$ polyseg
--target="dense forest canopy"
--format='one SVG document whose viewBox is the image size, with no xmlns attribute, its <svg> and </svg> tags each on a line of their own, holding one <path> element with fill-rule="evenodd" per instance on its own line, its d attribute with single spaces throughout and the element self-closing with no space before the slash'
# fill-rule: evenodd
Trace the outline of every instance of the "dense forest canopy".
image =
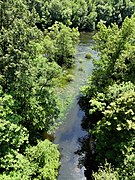
<svg viewBox="0 0 135 180">
<path fill-rule="evenodd" d="M 106 29 L 105 25 L 100 25 L 100 30 L 95 40 L 97 45 L 96 47 L 100 54 L 101 60 L 95 64 L 95 69 L 88 85 L 84 90 L 86 98 L 91 101 L 92 108 L 89 113 L 95 113 L 97 109 L 103 116 L 103 121 L 110 123 L 106 118 L 114 116 L 114 120 L 119 114 L 121 117 L 121 108 L 126 108 L 126 117 L 121 123 L 119 119 L 115 122 L 115 127 L 110 127 L 110 131 L 105 124 L 99 121 L 99 127 L 95 127 L 94 134 L 97 138 L 100 134 L 100 126 L 105 130 L 102 138 L 109 132 L 118 130 L 120 135 L 120 139 L 122 143 L 126 143 L 124 132 L 129 140 L 129 144 L 121 144 L 121 148 L 117 152 L 120 156 L 120 161 L 116 158 L 123 166 L 123 159 L 128 163 L 132 162 L 133 152 L 133 123 L 134 117 L 128 118 L 134 107 L 134 60 L 134 33 L 135 21 L 134 16 L 130 19 L 126 19 L 123 26 L 122 23 L 126 16 L 131 17 L 135 9 L 135 4 L 134 0 L 113 0 L 108 1 L 104 0 L 43 0 L 5 0 L 0 2 L 0 138 L 0 179 L 5 180 L 49 179 L 52 180 L 57 178 L 59 164 L 59 152 L 56 145 L 43 137 L 46 134 L 55 128 L 55 124 L 59 114 L 60 109 L 55 90 L 58 78 L 64 68 L 71 68 L 74 64 L 75 48 L 79 41 L 79 30 L 93 30 L 101 19 L 107 26 L 115 22 L 119 26 L 115 25 Z M 113 114 L 108 108 L 113 106 L 119 110 Z M 101 140 L 101 144 L 97 146 L 97 150 L 102 147 L 102 152 L 106 149 Z M 110 91 L 114 97 L 111 101 L 110 97 Z M 132 165 L 130 170 L 132 175 L 133 168 Z M 118 93 L 118 98 L 114 95 Z M 99 159 L 104 159 L 104 157 L 99 157 Z M 116 142 L 115 147 L 119 146 Z M 117 28 L 122 25 L 121 29 Z M 105 104 L 107 100 L 109 104 Z M 97 105 L 95 110 L 95 102 Z"/>
<path fill-rule="evenodd" d="M 51 26 L 56 21 L 62 22 L 64 24 L 71 27 L 78 27 L 80 31 L 81 30 L 93 30 L 99 21 L 103 21 L 108 25 L 115 22 L 116 23 L 120 25 L 122 23 L 126 16 L 130 17 L 133 13 L 135 9 L 135 1 L 133 0 L 67 0 L 69 1 L 61 0 L 45 0 L 47 1 L 41 0 L 33 0 L 28 3 L 30 8 L 34 6 L 40 18 L 37 22 L 37 26 L 41 29 Z"/>
<path fill-rule="evenodd" d="M 93 118 L 94 123 L 91 131 L 92 135 L 96 138 L 97 143 L 96 144 L 97 161 L 100 163 L 105 163 L 106 159 L 110 163 L 115 167 L 115 171 L 110 171 L 106 165 L 105 170 L 100 168 L 99 174 L 94 174 L 95 179 L 101 179 L 106 176 L 113 179 L 135 179 L 135 115 L 135 98 L 135 82 L 134 78 L 135 74 L 135 41 L 134 43 L 135 35 L 135 14 L 130 19 L 126 18 L 123 23 L 121 29 L 115 24 L 111 27 L 107 28 L 104 24 L 100 23 L 98 27 L 99 27 L 99 32 L 95 36 L 95 48 L 99 51 L 100 57 L 99 61 L 94 60 L 94 68 L 93 72 L 88 81 L 86 86 L 83 89 L 83 96 L 84 100 L 87 105 L 84 109 L 86 109 L 90 122 Z"/>
<path fill-rule="evenodd" d="M 54 87 L 54 79 L 56 78 L 60 68 L 58 64 L 54 61 L 50 61 L 44 56 L 45 50 L 44 41 L 45 35 L 37 28 L 35 24 L 38 18 L 38 16 L 33 8 L 30 13 L 26 1 L 20 1 L 11 0 L 0 2 L 1 9 L 0 30 L 0 83 L 0 132 L 1 136 L 0 143 L 1 147 L 0 152 L 0 170 L 1 174 L 0 179 L 36 179 L 34 178 L 43 179 L 50 178 L 50 173 L 52 174 L 50 179 L 55 179 L 57 175 L 57 169 L 59 165 L 59 153 L 56 146 L 47 140 L 45 141 L 41 141 L 42 132 L 47 132 L 53 125 L 58 115 L 59 110 L 58 110 L 56 97 L 53 91 Z M 43 147 L 47 147 L 45 151 Z"/>
</svg>

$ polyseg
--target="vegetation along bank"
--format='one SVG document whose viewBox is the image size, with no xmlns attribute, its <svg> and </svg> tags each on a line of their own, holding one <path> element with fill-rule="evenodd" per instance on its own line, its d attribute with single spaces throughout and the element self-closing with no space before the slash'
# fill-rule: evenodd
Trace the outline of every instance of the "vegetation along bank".
<svg viewBox="0 0 135 180">
<path fill-rule="evenodd" d="M 95 37 L 96 46 L 95 47 L 100 53 L 100 61 L 94 61 L 95 68 L 91 77 L 89 78 L 87 86 L 83 89 L 83 94 L 90 116 L 99 114 L 92 132 L 97 140 L 97 144 L 96 148 L 98 161 L 103 163 L 105 159 L 114 166 L 115 170 L 109 170 L 109 176 L 114 176 L 120 178 L 134 179 L 134 175 L 134 109 L 134 85 L 135 33 L 135 18 L 133 14 L 135 9 L 135 4 L 134 0 L 119 0 L 115 1 L 97 0 L 45 0 L 17 0 L 9 0 L 7 1 L 0 1 L 0 148 L 0 180 L 7 180 L 48 179 L 53 180 L 57 179 L 58 174 L 59 160 L 59 152 L 56 145 L 43 137 L 43 133 L 49 133 L 55 128 L 57 119 L 61 109 L 56 93 L 59 84 L 59 80 L 65 69 L 71 68 L 74 64 L 75 49 L 79 41 L 79 31 L 84 30 L 90 31 L 96 28 L 99 21 L 103 21 L 98 26 L 100 30 Z M 95 174 L 95 180 L 100 175 L 99 171 L 99 175 Z M 112 26 L 111 23 L 117 23 Z M 108 171 L 106 172 L 108 177 Z"/>
</svg>

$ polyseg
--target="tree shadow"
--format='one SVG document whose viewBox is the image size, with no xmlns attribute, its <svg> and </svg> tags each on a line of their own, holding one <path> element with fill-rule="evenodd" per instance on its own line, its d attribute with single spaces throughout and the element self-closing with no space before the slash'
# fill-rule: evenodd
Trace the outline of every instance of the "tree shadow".
<svg viewBox="0 0 135 180">
<path fill-rule="evenodd" d="M 86 115 L 88 113 L 86 113 L 82 120 L 81 124 L 81 128 L 88 133 L 83 137 L 78 138 L 79 149 L 74 153 L 77 155 L 78 155 L 78 167 L 82 168 L 83 166 L 84 168 L 84 174 L 87 180 L 92 180 L 92 173 L 93 171 L 97 171 L 98 163 L 96 161 L 96 154 L 95 150 L 96 146 L 96 141 L 95 139 L 89 131 L 93 126 L 93 120 L 91 120 L 91 117 Z M 77 103 L 80 105 L 80 101 Z M 82 108 L 80 107 L 81 109 L 82 111 Z"/>
</svg>

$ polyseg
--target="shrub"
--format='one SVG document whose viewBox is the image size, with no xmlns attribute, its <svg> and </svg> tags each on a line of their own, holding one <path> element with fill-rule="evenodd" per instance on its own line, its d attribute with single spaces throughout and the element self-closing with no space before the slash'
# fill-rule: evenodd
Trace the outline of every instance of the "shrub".
<svg viewBox="0 0 135 180">
<path fill-rule="evenodd" d="M 86 59 L 91 59 L 92 55 L 91 53 L 87 53 L 85 56 Z"/>
</svg>

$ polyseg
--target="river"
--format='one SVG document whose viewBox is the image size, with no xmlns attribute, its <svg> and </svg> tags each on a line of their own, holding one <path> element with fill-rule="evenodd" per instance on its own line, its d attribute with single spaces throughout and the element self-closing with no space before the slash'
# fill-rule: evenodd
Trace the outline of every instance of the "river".
<svg viewBox="0 0 135 180">
<path fill-rule="evenodd" d="M 82 121 L 85 117 L 85 113 L 80 109 L 78 102 L 80 95 L 80 87 L 84 85 L 85 85 L 86 81 L 88 77 L 91 73 L 93 68 L 92 60 L 91 59 L 87 59 L 86 60 L 85 55 L 90 52 L 91 53 L 93 58 L 97 58 L 97 52 L 96 52 L 91 48 L 94 44 L 94 42 L 91 37 L 91 33 L 81 33 L 80 40 L 80 42 L 77 48 L 76 57 L 76 64 L 74 70 L 74 80 L 68 84 L 67 88 L 65 88 L 64 93 L 64 97 L 66 101 L 66 95 L 73 94 L 74 94 L 73 99 L 72 105 L 68 109 L 63 123 L 58 129 L 55 134 L 55 144 L 58 144 L 59 146 L 60 151 L 61 155 L 61 167 L 60 165 L 58 180 L 84 180 L 88 179 L 87 175 L 87 168 L 84 162 L 85 156 L 86 156 L 85 151 L 82 150 L 83 143 L 81 143 L 82 139 L 87 139 L 88 133 L 82 126 Z"/>
</svg>

